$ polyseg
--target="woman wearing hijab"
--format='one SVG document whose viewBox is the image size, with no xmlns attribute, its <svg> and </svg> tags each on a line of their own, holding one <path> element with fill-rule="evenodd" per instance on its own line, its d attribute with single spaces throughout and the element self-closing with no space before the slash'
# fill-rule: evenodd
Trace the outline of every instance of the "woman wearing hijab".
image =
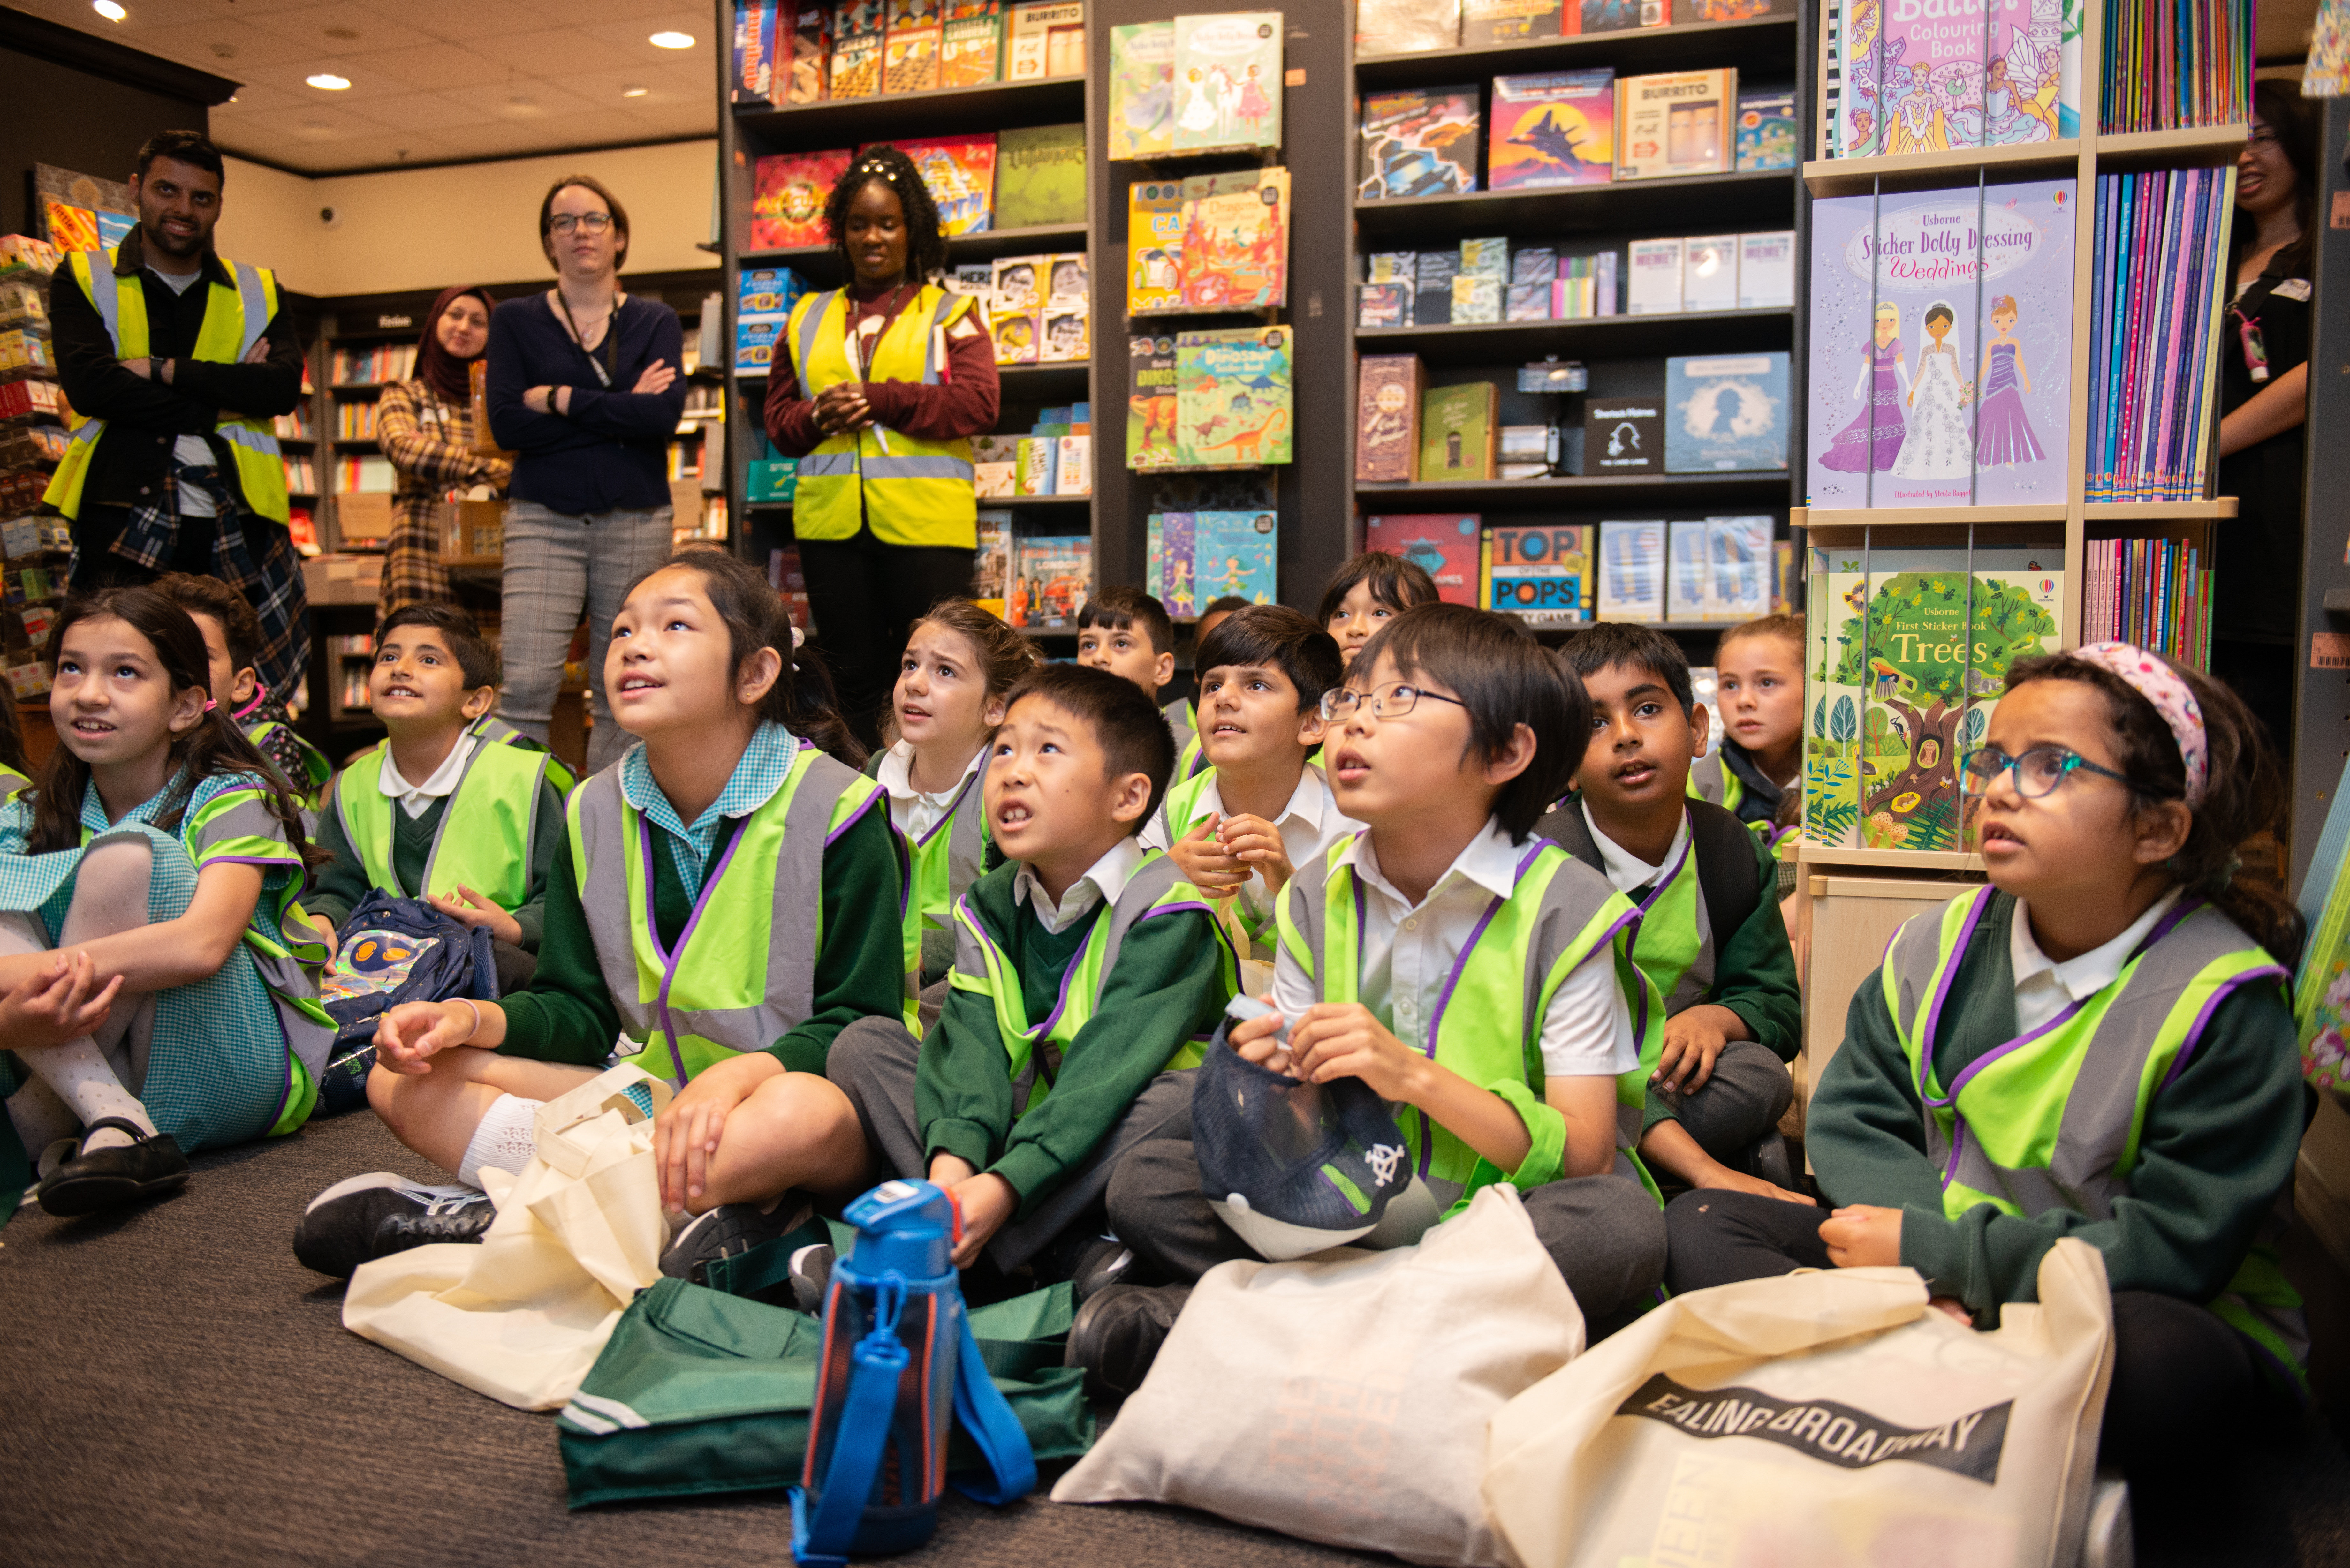
<svg viewBox="0 0 2350 1568">
<path fill-rule="evenodd" d="M 377 433 L 380 447 L 398 472 L 394 523 L 382 576 L 378 623 L 411 603 L 449 603 L 452 585 L 440 557 L 441 504 L 450 493 L 485 484 L 503 495 L 511 473 L 511 462 L 474 452 L 470 406 L 469 366 L 484 353 L 494 300 L 479 286 L 446 288 L 437 296 L 421 338 L 415 379 L 386 388 L 378 405 Z"/>
</svg>

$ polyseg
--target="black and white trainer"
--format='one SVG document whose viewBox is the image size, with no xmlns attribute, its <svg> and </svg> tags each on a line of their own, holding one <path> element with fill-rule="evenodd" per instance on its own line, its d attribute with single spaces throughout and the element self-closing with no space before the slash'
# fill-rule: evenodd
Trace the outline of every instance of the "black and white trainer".
<svg viewBox="0 0 2350 1568">
<path fill-rule="evenodd" d="M 690 1219 L 677 1232 L 661 1256 L 660 1266 L 663 1275 L 698 1284 L 709 1284 L 706 1271 L 709 1263 L 738 1255 L 790 1234 L 808 1224 L 814 1216 L 813 1205 L 796 1192 L 787 1192 L 764 1210 L 754 1203 L 721 1204 Z"/>
<path fill-rule="evenodd" d="M 381 1171 L 348 1179 L 321 1192 L 307 1208 L 293 1241 L 296 1257 L 307 1268 L 336 1277 L 348 1278 L 362 1262 L 434 1242 L 478 1242 L 496 1216 L 494 1207 L 483 1190 L 462 1185 L 429 1185 Z"/>
</svg>

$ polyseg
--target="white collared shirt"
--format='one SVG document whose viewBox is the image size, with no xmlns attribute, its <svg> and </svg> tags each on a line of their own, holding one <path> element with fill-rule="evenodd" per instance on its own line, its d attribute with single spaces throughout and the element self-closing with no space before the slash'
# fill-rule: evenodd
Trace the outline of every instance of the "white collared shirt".
<svg viewBox="0 0 2350 1568">
<path fill-rule="evenodd" d="M 1598 830 L 1586 801 L 1579 804 L 1586 825 L 1601 856 L 1605 875 L 1617 890 L 1629 895 L 1656 881 L 1679 862 L 1689 843 L 1690 830 L 1689 814 L 1685 807 L 1675 836 L 1661 864 L 1650 866 Z"/>
<path fill-rule="evenodd" d="M 1056 906 L 1027 864 L 1022 863 L 1014 880 L 1014 903 L 1031 903 L 1038 919 L 1048 931 L 1057 934 L 1091 913 L 1098 905 L 1114 902 L 1145 861 L 1148 853 L 1133 836 L 1123 837 L 1067 888 Z"/>
<path fill-rule="evenodd" d="M 1368 833 L 1336 852 L 1340 863 L 1353 865 L 1361 874 L 1362 903 L 1358 997 L 1399 1040 L 1424 1053 L 1430 1023 L 1463 948 L 1474 935 L 1494 898 L 1511 896 L 1528 846 L 1513 846 L 1497 822 L 1489 822 L 1486 829 L 1467 846 L 1419 904 L 1412 904 L 1380 871 Z M 1549 1076 L 1613 1076 L 1639 1065 L 1630 1012 L 1617 981 L 1609 947 L 1603 945 L 1560 982 L 1539 1034 L 1544 1072 Z M 1285 947 L 1276 958 L 1274 996 L 1277 1008 L 1293 1019 L 1318 1000 L 1315 983 Z"/>
<path fill-rule="evenodd" d="M 923 839 L 953 805 L 966 784 L 986 759 L 988 748 L 983 743 L 972 756 L 958 779 L 943 792 L 920 792 L 912 785 L 910 775 L 915 755 L 910 742 L 900 739 L 883 753 L 877 770 L 877 781 L 889 796 L 892 822 L 899 833 L 910 840 Z"/>
<path fill-rule="evenodd" d="M 2014 978 L 2018 1036 L 2045 1026 L 2073 1004 L 2113 984 L 2133 951 L 2184 893 L 2184 888 L 2174 887 L 2123 931 L 2106 942 L 2062 963 L 2046 957 L 2031 932 L 2027 904 L 2018 899 L 2011 929 L 2011 959 Z"/>
<path fill-rule="evenodd" d="M 1310 763 L 1303 767 L 1298 784 L 1274 823 L 1293 870 L 1300 869 L 1336 840 L 1364 826 L 1339 812 L 1321 768 Z M 1238 898 L 1253 919 L 1269 923 L 1274 914 L 1274 898 L 1262 877 L 1253 876 L 1243 885 Z M 1145 848 L 1170 849 L 1170 825 L 1163 809 L 1154 815 L 1139 837 Z M 1222 818 L 1229 814 L 1212 767 L 1199 797 L 1199 809 Z"/>
<path fill-rule="evenodd" d="M 387 741 L 380 772 L 379 787 L 382 794 L 397 801 L 411 820 L 421 815 L 433 801 L 452 794 L 459 785 L 468 761 L 481 739 L 469 730 L 461 733 L 445 759 L 427 780 L 411 785 L 400 774 Z"/>
<path fill-rule="evenodd" d="M 219 462 L 204 436 L 182 433 L 174 439 L 174 454 L 180 463 L 196 467 L 213 466 Z M 210 495 L 192 485 L 180 485 L 180 510 L 182 516 L 214 516 L 216 508 Z M 202 278 L 201 264 L 198 270 L 182 275 L 165 273 L 150 263 L 146 268 L 181 296 Z"/>
</svg>

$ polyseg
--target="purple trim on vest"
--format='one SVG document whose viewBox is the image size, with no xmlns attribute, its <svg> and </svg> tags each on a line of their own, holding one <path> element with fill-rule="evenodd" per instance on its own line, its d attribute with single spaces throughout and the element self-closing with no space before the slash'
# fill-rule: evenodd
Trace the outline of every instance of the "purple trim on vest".
<svg viewBox="0 0 2350 1568">
<path fill-rule="evenodd" d="M 2254 981 L 2272 979 L 2289 981 L 2290 976 L 2282 967 L 2272 963 L 2245 971 L 2220 983 L 2199 1012 L 2175 1060 L 2157 1091 L 2167 1089 L 2184 1069 L 2199 1043 L 2200 1036 L 2220 1004 L 2238 988 Z"/>
<path fill-rule="evenodd" d="M 1617 936 L 1629 926 L 1637 925 L 1638 915 L 1637 909 L 1629 909 L 1596 939 L 1592 950 L 1596 953 L 1614 940 Z M 1635 1002 L 1635 1048 L 1637 1053 L 1639 1041 L 1645 1037 L 1648 986 L 1645 982 L 1638 990 Z M 1631 956 L 1627 942 L 1627 960 Z"/>
<path fill-rule="evenodd" d="M 847 818 L 827 832 L 824 842 L 827 849 L 853 826 L 879 802 L 888 799 L 886 792 L 877 788 L 868 793 L 863 802 L 855 807 Z"/>
<path fill-rule="evenodd" d="M 282 857 L 250 857 L 218 855 L 208 857 L 196 866 L 198 870 L 213 865 L 246 865 L 285 870 L 299 869 L 298 862 L 293 857 L 289 847 L 289 855 Z"/>
<path fill-rule="evenodd" d="M 1471 957 L 1497 913 L 1509 900 L 1507 897 L 1495 897 L 1491 900 L 1458 953 L 1430 1016 L 1427 1027 L 1425 1054 L 1431 1063 L 1436 1059 L 1441 1021 L 1458 982 Z M 1421 1117 L 1423 1127 L 1419 1173 L 1424 1179 L 1428 1176 L 1432 1157 L 1433 1122 L 1423 1111 Z M 1551 847 L 1547 840 L 1535 840 L 1513 870 L 1513 888 L 1545 848 Z M 1358 972 L 1361 949 L 1357 946 Z"/>
<path fill-rule="evenodd" d="M 983 759 L 981 765 L 968 774 L 960 788 L 930 830 L 913 841 L 919 847 L 924 847 L 951 824 L 968 793 L 984 776 L 988 764 Z"/>
<path fill-rule="evenodd" d="M 1930 1067 L 1932 1042 L 1950 985 L 1995 889 L 1987 884 L 1972 896 L 1972 903 L 1950 959 L 1943 970 L 1931 997 L 1918 1039 L 1917 1078 L 1917 1089 L 1921 1102 L 1928 1100 L 1925 1085 Z M 1898 938 L 1901 928 L 1896 928 L 1895 940 Z"/>
<path fill-rule="evenodd" d="M 714 891 L 723 880 L 748 822 L 748 816 L 733 819 L 734 826 L 716 867 L 708 875 L 673 948 L 662 945 L 657 919 L 647 910 L 646 929 L 664 971 L 656 1003 L 659 1025 L 676 1067 L 676 1085 L 681 1091 L 689 1079 L 670 1016 L 669 997 L 681 959 Z M 650 903 L 654 884 L 653 826 L 639 815 L 639 829 L 647 895 Z"/>
<path fill-rule="evenodd" d="M 1031 1026 L 1027 1037 L 1032 1044 L 1043 1043 L 1049 1035 L 1052 1028 L 1065 1011 L 1069 998 L 1069 988 L 1077 971 L 1083 964 L 1086 947 L 1091 945 L 1092 932 L 1089 929 L 1086 941 L 1073 954 L 1065 971 L 1054 1009 L 1042 1024 Z M 1094 919 L 1097 921 L 1108 918 L 1114 907 L 1114 901 L 1104 899 Z M 1033 900 L 1030 907 L 1033 915 Z"/>
</svg>

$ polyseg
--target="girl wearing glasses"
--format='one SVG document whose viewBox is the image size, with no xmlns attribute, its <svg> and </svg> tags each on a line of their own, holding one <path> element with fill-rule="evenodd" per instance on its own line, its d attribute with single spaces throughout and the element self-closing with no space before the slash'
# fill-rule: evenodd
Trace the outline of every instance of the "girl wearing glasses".
<svg viewBox="0 0 2350 1568">
<path fill-rule="evenodd" d="M 491 316 L 486 353 L 486 408 L 496 444 L 515 452 L 505 521 L 501 614 L 504 684 L 497 717 L 532 741 L 546 745 L 569 640 L 584 612 L 589 628 L 590 705 L 595 722 L 585 760 L 591 774 L 618 757 L 629 739 L 614 722 L 601 675 L 611 626 L 629 584 L 665 562 L 671 555 L 672 517 L 665 451 L 684 407 L 681 324 L 675 312 L 657 298 L 629 296 L 619 285 L 630 242 L 627 210 L 596 178 L 577 173 L 558 179 L 543 200 L 538 221 L 542 249 L 558 275 L 555 288 L 502 302 Z"/>
<path fill-rule="evenodd" d="M 2272 1210 L 2291 1177 L 2303 1121 L 2299 1058 L 2285 985 L 2302 940 L 2300 916 L 2276 894 L 2241 877 L 2233 847 L 2272 817 L 2283 785 L 2243 701 L 2202 673 L 2123 643 L 2016 661 L 1984 746 L 1967 761 L 1984 804 L 1981 847 L 1991 882 L 1905 924 L 1850 1005 L 1846 1040 L 1820 1077 L 1807 1124 L 1809 1152 L 1831 1216 L 1734 1192 L 1694 1192 L 1669 1207 L 1669 1284 L 1682 1291 L 1807 1267 L 1905 1265 L 1923 1275 L 1938 1306 L 1977 1327 L 1997 1327 L 2004 1303 L 2033 1301 L 2042 1257 L 2064 1235 L 2098 1247 L 2113 1293 L 2116 1356 L 2100 1454 L 2138 1480 L 2190 1462 L 2237 1424 L 2287 1407 L 2303 1383 L 2301 1305 L 2276 1264 Z"/>
</svg>

